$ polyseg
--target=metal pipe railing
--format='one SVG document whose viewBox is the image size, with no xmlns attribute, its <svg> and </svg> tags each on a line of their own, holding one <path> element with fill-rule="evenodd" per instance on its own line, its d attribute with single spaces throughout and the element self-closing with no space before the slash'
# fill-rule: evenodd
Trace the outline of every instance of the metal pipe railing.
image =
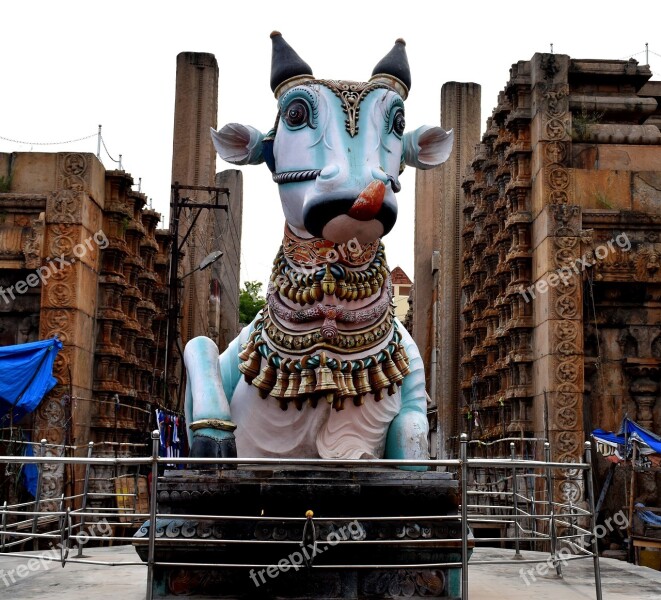
<svg viewBox="0 0 661 600">
<path fill-rule="evenodd" d="M 152 600 L 155 568 L 171 566 L 244 568 L 267 568 L 275 565 L 216 564 L 163 562 L 157 560 L 157 546 L 164 542 L 164 531 L 158 527 L 159 519 L 229 520 L 278 523 L 305 522 L 306 518 L 253 515 L 158 514 L 158 472 L 162 465 L 216 466 L 219 459 L 158 457 L 158 431 L 152 433 L 152 456 L 134 457 L 93 457 L 91 442 L 86 457 L 45 456 L 45 440 L 41 442 L 39 457 L 0 457 L 0 463 L 35 463 L 39 465 L 38 492 L 33 502 L 10 505 L 6 500 L 0 508 L 0 551 L 31 541 L 36 549 L 40 540 L 59 540 L 60 557 L 42 557 L 46 560 L 110 565 L 143 564 L 147 567 L 147 600 Z M 504 524 L 513 527 L 515 534 L 507 537 L 514 545 L 514 558 L 494 561 L 474 560 L 470 564 L 540 564 L 550 559 L 523 558 L 521 543 L 533 545 L 539 542 L 550 545 L 550 558 L 560 577 L 562 572 L 558 551 L 560 542 L 575 550 L 578 554 L 562 557 L 562 562 L 587 558 L 593 558 L 597 600 L 601 600 L 601 581 L 597 543 L 594 531 L 596 526 L 590 448 L 586 442 L 585 463 L 571 463 L 571 469 L 585 471 L 587 510 L 570 503 L 554 501 L 553 471 L 568 469 L 568 463 L 551 461 L 550 444 L 545 443 L 543 462 L 517 459 L 514 443 L 510 444 L 510 459 L 468 459 L 468 440 L 465 434 L 461 437 L 460 459 L 440 460 L 325 459 L 223 458 L 222 462 L 231 465 L 295 466 L 300 465 L 387 467 L 414 466 L 455 468 L 459 473 L 461 501 L 456 515 L 419 515 L 380 517 L 324 517 L 316 522 L 334 521 L 399 522 L 424 521 L 458 523 L 460 536 L 443 539 L 448 543 L 458 543 L 461 547 L 461 561 L 449 563 L 336 565 L 316 564 L 310 568 L 461 568 L 461 599 L 468 599 L 468 562 L 472 523 Z M 105 493 L 90 491 L 92 465 L 105 466 L 150 466 L 152 475 L 149 513 L 138 513 L 138 472 L 134 473 L 134 493 Z M 85 480 L 82 494 L 57 497 L 58 511 L 43 511 L 43 464 L 85 464 Z M 90 540 L 103 540 L 148 545 L 146 562 L 125 563 L 82 560 L 82 546 Z M 334 543 L 351 546 L 382 546 L 416 545 L 422 547 L 438 544 L 439 540 L 422 536 L 411 539 L 343 539 Z M 205 539 L 193 537 L 177 540 L 177 544 L 258 545 L 301 545 L 295 540 Z M 134 521 L 149 518 L 148 536 L 141 538 L 115 535 L 112 527 L 127 523 L 105 520 L 119 515 L 128 515 Z M 91 498 L 132 498 L 134 507 L 89 507 Z M 490 468 L 494 474 L 505 473 L 494 482 L 469 483 L 469 473 Z M 88 536 L 85 530 L 91 519 L 102 519 L 113 535 Z M 527 483 L 537 478 L 545 478 L 545 496 L 538 499 Z M 19 522 L 31 525 L 31 531 L 19 531 L 19 523 L 9 523 L 9 519 L 18 515 L 29 518 Z M 50 532 L 39 532 L 39 526 L 55 519 L 57 529 Z M 576 524 L 578 516 L 589 517 L 591 531 Z M 76 557 L 69 559 L 72 542 L 78 544 Z M 488 537 L 479 539 L 486 542 L 502 541 L 502 537 Z M 72 508 L 71 503 L 82 497 L 81 508 Z M 19 553 L 11 555 L 35 558 L 34 554 Z M 524 481 L 524 494 L 519 489 L 519 481 Z M 587 548 L 584 542 L 585 536 L 591 537 Z M 468 504 L 468 497 L 476 499 L 477 503 Z M 32 505 L 34 510 L 18 510 Z M 511 489 L 497 489 L 498 484 Z M 474 485 L 485 489 L 468 489 Z"/>
</svg>

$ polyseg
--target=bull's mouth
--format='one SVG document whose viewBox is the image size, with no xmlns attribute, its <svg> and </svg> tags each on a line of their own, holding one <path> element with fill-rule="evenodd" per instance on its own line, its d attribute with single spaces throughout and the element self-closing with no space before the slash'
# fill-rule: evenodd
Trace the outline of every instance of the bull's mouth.
<svg viewBox="0 0 661 600">
<path fill-rule="evenodd" d="M 388 202 L 371 200 L 362 194 L 358 198 L 344 199 L 330 199 L 320 198 L 313 201 L 306 207 L 304 218 L 305 229 L 314 236 L 329 239 L 336 242 L 344 242 L 355 237 L 361 241 L 371 241 L 390 232 L 395 224 L 397 216 L 397 208 Z"/>
</svg>

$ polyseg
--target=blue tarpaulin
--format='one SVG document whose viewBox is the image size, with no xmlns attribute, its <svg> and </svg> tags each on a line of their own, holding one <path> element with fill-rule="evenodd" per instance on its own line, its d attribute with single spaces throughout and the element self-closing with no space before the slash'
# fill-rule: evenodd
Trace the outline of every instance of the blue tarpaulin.
<svg viewBox="0 0 661 600">
<path fill-rule="evenodd" d="M 44 395 L 56 385 L 57 381 L 52 374 L 53 364 L 58 353 L 62 346 L 62 342 L 56 338 L 10 346 L 0 347 L 0 418 L 6 418 L 13 412 L 13 420 L 19 420 L 26 414 L 34 411 L 41 401 Z"/>
<path fill-rule="evenodd" d="M 599 450 L 605 457 L 613 457 L 619 460 L 624 460 L 626 455 L 628 459 L 631 454 L 631 444 L 635 441 L 638 445 L 639 454 L 644 455 L 661 454 L 661 436 L 657 435 L 642 427 L 629 418 L 625 418 L 622 422 L 620 429 L 618 433 L 611 432 L 600 429 L 596 429 L 591 433 L 597 444 Z M 625 451 L 625 445 L 628 446 Z"/>
<path fill-rule="evenodd" d="M 27 491 L 34 497 L 36 497 L 38 477 L 38 469 L 36 464 L 32 463 L 25 463 L 22 468 L 22 476 L 23 484 Z M 35 456 L 31 445 L 27 444 L 25 447 L 25 456 L 30 457 Z"/>
</svg>

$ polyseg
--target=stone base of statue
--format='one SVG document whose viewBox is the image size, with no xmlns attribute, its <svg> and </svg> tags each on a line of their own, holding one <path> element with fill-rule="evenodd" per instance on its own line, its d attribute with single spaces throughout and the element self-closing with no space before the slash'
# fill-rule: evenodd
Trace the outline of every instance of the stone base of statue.
<svg viewBox="0 0 661 600">
<path fill-rule="evenodd" d="M 302 467 L 243 466 L 237 469 L 220 471 L 182 470 L 167 471 L 158 481 L 158 513 L 171 515 L 157 519 L 155 560 L 158 564 L 154 568 L 153 597 L 170 598 L 183 595 L 202 598 L 331 599 L 418 597 L 457 598 L 460 594 L 460 568 L 433 566 L 438 563 L 461 563 L 460 523 L 457 518 L 458 483 L 451 474 L 438 472 L 414 472 L 388 468 Z M 134 545 L 141 558 L 147 561 L 149 521 L 136 533 Z"/>
</svg>

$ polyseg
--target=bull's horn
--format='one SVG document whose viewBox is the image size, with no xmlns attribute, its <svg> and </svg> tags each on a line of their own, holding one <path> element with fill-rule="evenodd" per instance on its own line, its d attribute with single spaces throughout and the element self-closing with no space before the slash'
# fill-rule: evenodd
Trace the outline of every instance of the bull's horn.
<svg viewBox="0 0 661 600">
<path fill-rule="evenodd" d="M 314 78 L 311 67 L 302 59 L 284 39 L 279 31 L 273 31 L 270 36 L 272 41 L 272 58 L 270 84 L 276 98 L 277 98 L 285 91 L 304 81 L 308 81 Z"/>
<path fill-rule="evenodd" d="M 372 73 L 371 82 L 377 82 L 384 83 L 394 89 L 401 95 L 403 99 L 407 98 L 411 85 L 411 80 L 410 69 L 405 48 L 406 44 L 404 40 L 399 38 L 389 53 L 378 62 Z"/>
</svg>

